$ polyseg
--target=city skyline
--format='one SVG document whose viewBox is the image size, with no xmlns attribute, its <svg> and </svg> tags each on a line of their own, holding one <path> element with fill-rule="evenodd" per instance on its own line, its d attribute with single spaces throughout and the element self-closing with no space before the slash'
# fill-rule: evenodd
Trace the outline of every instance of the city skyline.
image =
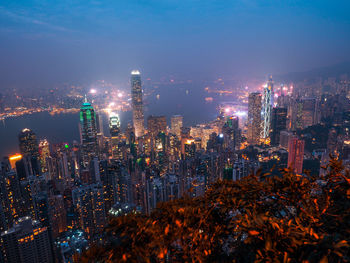
<svg viewBox="0 0 350 263">
<path fill-rule="evenodd" d="M 350 15 L 350 1 L 256 0 L 191 0 L 187 1 L 163 0 L 83 0 L 54 2 L 46 0 L 6 1 L 0 2 L 0 208 L 0 263 L 153 262 L 350 262 Z"/>
</svg>

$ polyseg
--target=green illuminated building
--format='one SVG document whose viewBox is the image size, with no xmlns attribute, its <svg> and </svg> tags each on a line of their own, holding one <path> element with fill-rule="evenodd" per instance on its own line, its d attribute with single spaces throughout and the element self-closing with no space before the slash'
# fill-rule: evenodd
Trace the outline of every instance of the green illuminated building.
<svg viewBox="0 0 350 263">
<path fill-rule="evenodd" d="M 97 136 L 96 115 L 94 109 L 91 104 L 87 100 L 85 96 L 85 99 L 80 110 L 80 129 L 82 149 L 83 159 L 84 164 L 88 163 L 92 157 L 98 156 L 98 145 Z"/>
</svg>

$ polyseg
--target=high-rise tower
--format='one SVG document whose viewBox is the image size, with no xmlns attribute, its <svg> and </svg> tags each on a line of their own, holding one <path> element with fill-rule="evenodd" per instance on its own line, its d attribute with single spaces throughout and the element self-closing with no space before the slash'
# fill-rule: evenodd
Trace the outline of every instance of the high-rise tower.
<svg viewBox="0 0 350 263">
<path fill-rule="evenodd" d="M 261 130 L 261 114 L 262 100 L 262 96 L 259 92 L 249 93 L 248 104 L 248 134 L 247 138 L 249 144 L 258 144 L 259 142 Z"/>
<path fill-rule="evenodd" d="M 16 262 L 20 263 L 31 262 L 35 263 L 44 262 L 54 262 L 53 255 L 52 247 L 52 243 L 50 239 L 48 227 L 41 225 L 38 221 L 34 221 L 29 217 L 23 217 L 18 220 L 13 226 L 13 227 L 1 233 L 1 242 L 3 247 L 3 251 L 5 262 Z"/>
<path fill-rule="evenodd" d="M 288 167 L 292 169 L 295 173 L 301 174 L 303 171 L 303 165 L 304 151 L 305 141 L 300 139 L 296 136 L 292 136 L 289 140 L 288 145 Z"/>
<path fill-rule="evenodd" d="M 104 200 L 103 189 L 102 185 L 98 184 L 89 184 L 91 185 L 86 185 L 75 188 L 72 192 L 72 197 L 73 203 L 77 212 L 79 216 L 79 224 L 82 229 L 87 233 L 87 237 L 90 239 L 96 234 L 101 233 L 104 227 L 106 222 L 105 213 L 105 205 Z"/>
<path fill-rule="evenodd" d="M 143 106 L 142 93 L 141 78 L 139 70 L 135 70 L 131 72 L 131 90 L 132 88 L 131 95 L 132 99 L 133 117 L 133 123 L 136 137 L 138 137 L 143 136 L 144 132 L 144 119 Z"/>
<path fill-rule="evenodd" d="M 227 119 L 223 127 L 222 126 L 222 131 L 224 138 L 224 144 L 226 148 L 228 148 L 233 151 L 239 148 L 241 140 L 241 131 L 239 128 L 239 118 L 236 116 L 230 116 L 232 117 L 227 117 Z"/>
<path fill-rule="evenodd" d="M 284 108 L 276 107 L 272 109 L 271 126 L 271 131 L 270 135 L 271 139 L 271 145 L 277 146 L 280 142 L 280 132 L 284 130 L 286 130 L 287 116 L 287 108 Z"/>
<path fill-rule="evenodd" d="M 117 137 L 119 135 L 120 131 L 120 124 L 119 115 L 117 113 L 113 112 L 111 112 L 109 116 L 109 125 L 110 133 L 111 137 Z"/>
<path fill-rule="evenodd" d="M 183 117 L 180 115 L 175 115 L 171 117 L 171 132 L 177 136 L 179 140 L 181 137 L 181 129 L 183 126 Z"/>
<path fill-rule="evenodd" d="M 113 157 L 115 158 L 121 154 L 120 147 L 119 148 L 120 140 L 120 121 L 119 116 L 117 113 L 113 112 L 111 112 L 109 116 L 109 128 L 111 139 L 111 148 Z"/>
<path fill-rule="evenodd" d="M 33 131 L 27 128 L 24 128 L 18 136 L 19 142 L 19 146 L 21 154 L 24 156 L 39 157 L 38 143 L 36 135 Z"/>
<path fill-rule="evenodd" d="M 86 96 L 84 102 L 80 110 L 80 123 L 81 139 L 83 158 L 85 164 L 89 162 L 91 158 L 97 156 L 98 152 L 97 130 L 96 115 L 94 109 L 90 103 L 88 102 Z"/>
<path fill-rule="evenodd" d="M 47 158 L 51 157 L 50 156 L 50 152 L 49 143 L 46 138 L 42 140 L 40 140 L 39 145 L 39 150 L 40 158 L 39 156 L 40 161 L 40 165 L 41 165 L 42 172 L 46 172 L 47 170 L 46 161 L 47 163 Z"/>
<path fill-rule="evenodd" d="M 154 116 L 152 115 L 147 118 L 148 133 L 154 138 L 161 132 L 166 133 L 166 117 L 164 116 Z"/>
<path fill-rule="evenodd" d="M 266 140 L 269 136 L 271 120 L 271 110 L 273 103 L 273 85 L 272 76 L 270 76 L 267 84 L 264 89 L 264 93 L 262 109 L 262 120 L 263 118 L 262 127 L 262 135 L 261 137 Z"/>
</svg>

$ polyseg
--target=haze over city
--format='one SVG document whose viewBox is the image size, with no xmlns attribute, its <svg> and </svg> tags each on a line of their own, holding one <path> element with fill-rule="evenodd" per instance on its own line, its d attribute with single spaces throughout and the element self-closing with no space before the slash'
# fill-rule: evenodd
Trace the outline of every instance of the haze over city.
<svg viewBox="0 0 350 263">
<path fill-rule="evenodd" d="M 140 69 L 147 78 L 158 79 L 165 76 L 173 76 L 184 79 L 216 78 L 220 76 L 239 79 L 257 77 L 265 77 L 269 74 L 278 74 L 303 71 L 344 62 L 350 60 L 350 19 L 348 13 L 350 6 L 349 1 L 260 1 L 250 0 L 228 1 L 153 1 L 127 1 L 4 1 L 0 2 L 0 87 L 14 86 L 27 88 L 49 87 L 54 84 L 81 82 L 85 83 L 101 79 L 118 83 L 126 82 L 128 73 L 135 68 Z"/>
</svg>

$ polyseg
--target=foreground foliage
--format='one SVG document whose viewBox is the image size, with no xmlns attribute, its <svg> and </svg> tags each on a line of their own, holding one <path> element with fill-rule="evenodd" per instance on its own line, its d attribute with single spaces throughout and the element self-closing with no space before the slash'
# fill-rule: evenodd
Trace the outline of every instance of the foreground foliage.
<svg viewBox="0 0 350 263">
<path fill-rule="evenodd" d="M 112 220 L 106 229 L 107 241 L 103 246 L 94 246 L 82 256 L 81 262 L 275 262 L 350 262 L 349 242 L 350 232 L 350 178 L 349 171 L 344 171 L 341 162 L 332 159 L 327 168 L 329 172 L 325 177 L 296 175 L 285 169 L 282 177 L 269 177 L 269 174 L 259 174 L 245 178 L 239 182 L 225 181 L 216 182 L 206 193 L 204 197 L 192 199 L 186 198 L 164 203 L 149 216 L 132 214 Z"/>
</svg>

